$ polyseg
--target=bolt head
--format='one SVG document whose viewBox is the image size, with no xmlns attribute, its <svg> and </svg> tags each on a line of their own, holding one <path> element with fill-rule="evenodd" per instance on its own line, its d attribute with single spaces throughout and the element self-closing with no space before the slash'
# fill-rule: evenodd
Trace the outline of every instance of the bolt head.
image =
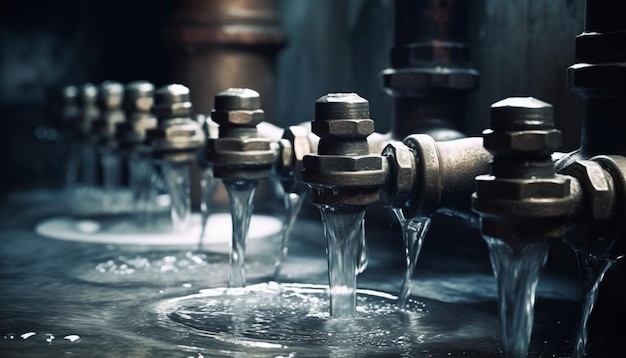
<svg viewBox="0 0 626 358">
<path fill-rule="evenodd" d="M 369 102 L 355 93 L 330 93 L 317 99 L 315 103 L 315 120 L 321 120 L 355 119 L 365 119 L 369 118 Z"/>
<path fill-rule="evenodd" d="M 253 127 L 261 123 L 264 119 L 264 111 L 260 109 L 255 110 L 235 110 L 231 111 L 213 110 L 211 114 L 211 119 L 220 125 L 236 125 Z"/>
<path fill-rule="evenodd" d="M 261 108 L 260 96 L 259 93 L 251 89 L 245 88 L 230 88 L 217 94 L 214 99 L 214 107 L 216 111 L 253 111 Z"/>
<path fill-rule="evenodd" d="M 383 150 L 382 155 L 388 159 L 391 176 L 389 186 L 383 193 L 382 197 L 385 204 L 395 208 L 400 208 L 405 207 L 407 202 L 412 196 L 417 174 L 415 156 L 409 147 L 401 142 L 391 141 Z"/>
<path fill-rule="evenodd" d="M 554 128 L 554 117 L 552 105 L 532 97 L 511 97 L 494 103 L 491 107 L 491 129 L 495 131 L 518 131 L 535 130 L 550 129 Z"/>
<path fill-rule="evenodd" d="M 572 176 L 579 182 L 584 189 L 590 205 L 590 214 L 593 219 L 609 219 L 612 213 L 613 205 L 613 190 L 608 178 L 608 174 L 603 170 L 601 165 L 595 161 L 585 160 L 578 160 L 559 170 L 561 174 Z"/>
<path fill-rule="evenodd" d="M 562 135 L 561 131 L 554 129 L 548 130 L 532 130 L 508 132 L 489 130 L 483 131 L 484 147 L 488 150 L 499 155 L 530 154 L 549 155 L 560 148 L 562 144 Z"/>
<path fill-rule="evenodd" d="M 146 81 L 134 81 L 126 85 L 124 93 L 124 107 L 127 112 L 149 112 L 152 108 L 154 101 L 154 85 Z"/>
<path fill-rule="evenodd" d="M 158 118 L 167 120 L 174 117 L 183 117 L 190 116 L 192 112 L 192 106 L 190 99 L 189 89 L 185 86 L 178 84 L 171 84 L 157 89 L 154 94 L 154 104 L 153 111 Z"/>
<path fill-rule="evenodd" d="M 324 138 L 333 137 L 340 137 L 347 138 L 351 137 L 356 138 L 365 138 L 374 132 L 374 121 L 370 119 L 349 119 L 347 120 L 316 120 L 311 123 L 312 132 L 319 136 Z"/>
</svg>

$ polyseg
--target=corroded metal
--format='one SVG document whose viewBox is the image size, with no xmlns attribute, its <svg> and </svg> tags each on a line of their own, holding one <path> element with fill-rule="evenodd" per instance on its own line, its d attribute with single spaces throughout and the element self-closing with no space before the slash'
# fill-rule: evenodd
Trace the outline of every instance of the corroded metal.
<svg viewBox="0 0 626 358">
<path fill-rule="evenodd" d="M 423 134 L 415 134 L 406 137 L 403 142 L 391 142 L 383 151 L 383 155 L 388 159 L 390 172 L 388 184 L 382 189 L 383 204 L 395 208 L 402 208 L 407 218 L 428 217 L 439 211 L 463 217 L 473 216 L 468 199 L 474 191 L 474 177 L 488 171 L 491 155 L 483 146 L 482 138 L 464 138 L 442 142 L 437 142 L 430 136 Z"/>
<path fill-rule="evenodd" d="M 315 119 L 311 124 L 312 132 L 320 137 L 317 154 L 310 154 L 303 157 L 303 165 L 302 180 L 312 187 L 311 201 L 315 204 L 336 206 L 341 205 L 349 205 L 362 206 L 380 201 L 379 187 L 387 181 L 388 172 L 387 161 L 380 155 L 370 154 L 367 138 L 374 130 L 374 123 L 369 117 L 369 105 L 368 101 L 354 93 L 331 93 L 318 99 L 315 104 Z"/>
<path fill-rule="evenodd" d="M 394 44 L 391 50 L 391 68 L 382 72 L 384 89 L 394 98 L 394 110 L 392 128 L 392 137 L 396 140 L 413 133 L 427 133 L 437 140 L 448 140 L 463 137 L 465 94 L 478 85 L 478 72 L 471 68 L 469 61 L 469 51 L 466 43 L 467 25 L 467 0 L 395 0 L 395 25 Z"/>
<path fill-rule="evenodd" d="M 183 0 L 174 2 L 168 16 L 168 20 L 163 32 L 164 44 L 170 51 L 172 80 L 184 83 L 191 89 L 191 99 L 198 113 L 208 113 L 214 108 L 213 95 L 226 88 L 244 87 L 257 89 L 263 96 L 262 108 L 273 117 L 275 64 L 277 54 L 286 41 L 286 37 L 280 26 L 280 19 L 277 0 Z"/>
<path fill-rule="evenodd" d="M 154 87 L 150 82 L 144 81 L 136 81 L 130 83 L 125 86 L 125 91 L 123 107 L 126 114 L 126 119 L 123 123 L 118 123 L 115 135 L 119 148 L 123 150 L 132 150 L 145 143 L 146 131 L 157 127 L 158 123 L 156 117 L 151 111 L 153 106 L 154 98 Z"/>
<path fill-rule="evenodd" d="M 268 178 L 278 155 L 277 145 L 269 139 L 259 136 L 257 125 L 264 120 L 264 112 L 261 108 L 261 101 L 259 93 L 253 90 L 245 88 L 230 88 L 215 95 L 215 108 L 211 113 L 211 117 L 219 126 L 219 134 L 217 138 L 207 138 L 207 144 L 204 159 L 213 166 L 213 173 L 216 178 L 236 180 L 236 179 L 255 180 Z"/>
<path fill-rule="evenodd" d="M 154 158 L 167 161 L 186 162 L 196 160 L 197 153 L 203 146 L 205 142 L 205 135 L 201 124 L 192 118 L 192 106 L 189 95 L 189 88 L 179 84 L 173 84 L 162 87 L 155 91 L 153 112 L 157 115 L 158 126 L 147 130 L 145 142 L 150 149 Z"/>
<path fill-rule="evenodd" d="M 517 241 L 528 242 L 562 238 L 565 234 L 567 216 L 575 212 L 577 203 L 574 193 L 578 191 L 577 182 L 566 176 L 557 174 L 551 156 L 553 148 L 561 144 L 558 135 L 549 136 L 550 140 L 536 141 L 537 133 L 554 133 L 553 109 L 550 104 L 531 98 L 509 98 L 491 105 L 492 129 L 484 131 L 484 145 L 494 156 L 490 174 L 476 177 L 476 192 L 472 196 L 472 209 L 482 217 L 481 226 L 483 235 L 513 242 Z M 499 138 L 502 133 L 516 133 L 521 137 L 520 141 L 529 143 L 528 147 L 514 145 L 511 141 L 506 146 L 499 140 L 491 140 L 494 136 Z"/>
</svg>

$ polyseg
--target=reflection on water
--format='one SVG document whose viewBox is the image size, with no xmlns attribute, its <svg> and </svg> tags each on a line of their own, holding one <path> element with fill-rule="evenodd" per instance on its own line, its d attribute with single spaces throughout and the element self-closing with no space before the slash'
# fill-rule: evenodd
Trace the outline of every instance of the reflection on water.
<svg viewBox="0 0 626 358">
<path fill-rule="evenodd" d="M 46 217 L 60 215 L 50 207 L 28 203 L 29 212 L 18 204 L 0 209 L 0 357 L 72 356 L 133 357 L 231 357 L 235 356 L 260 357 L 376 356 L 451 357 L 500 357 L 494 281 L 485 272 L 473 271 L 472 265 L 457 266 L 458 257 L 451 257 L 451 245 L 442 254 L 428 246 L 424 250 L 419 274 L 412 282 L 412 292 L 420 296 L 408 299 L 413 308 L 405 311 L 395 307 L 394 297 L 379 292 L 398 292 L 398 280 L 403 274 L 403 253 L 400 240 L 376 241 L 377 233 L 369 230 L 370 267 L 360 276 L 356 318 L 346 320 L 329 318 L 326 286 L 328 275 L 321 220 L 299 219 L 293 230 L 288 255 L 281 272 L 281 279 L 299 284 L 263 284 L 273 275 L 277 239 L 266 252 L 263 240 L 250 240 L 246 262 L 250 286 L 243 290 L 258 289 L 249 295 L 235 296 L 236 291 L 226 300 L 208 296 L 227 284 L 227 254 L 207 251 L 197 252 L 194 245 L 182 247 L 129 246 L 53 240 L 39 236 L 31 229 Z M 572 329 L 578 317 L 579 304 L 562 300 L 563 289 L 543 288 L 539 286 L 534 330 L 529 357 L 567 356 Z M 447 269 L 428 267 L 434 262 Z M 63 207 L 58 200 L 48 205 Z M 222 307 L 221 313 L 215 313 L 214 307 Z M 208 319 L 217 314 L 221 321 Z M 548 300 L 542 292 L 552 295 Z"/>
</svg>

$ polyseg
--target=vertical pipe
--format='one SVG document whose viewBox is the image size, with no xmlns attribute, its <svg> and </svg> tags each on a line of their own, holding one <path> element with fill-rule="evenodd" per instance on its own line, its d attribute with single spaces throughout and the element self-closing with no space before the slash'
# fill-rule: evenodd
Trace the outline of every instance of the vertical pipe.
<svg viewBox="0 0 626 358">
<path fill-rule="evenodd" d="M 383 87 L 394 98 L 394 112 L 392 118 L 392 138 L 401 139 L 411 133 L 427 133 L 437 140 L 457 139 L 464 136 L 461 132 L 464 126 L 465 94 L 477 86 L 478 73 L 470 67 L 466 36 L 467 30 L 467 2 L 463 0 L 395 0 L 395 26 L 394 43 L 390 55 L 392 68 L 383 71 Z"/>
</svg>

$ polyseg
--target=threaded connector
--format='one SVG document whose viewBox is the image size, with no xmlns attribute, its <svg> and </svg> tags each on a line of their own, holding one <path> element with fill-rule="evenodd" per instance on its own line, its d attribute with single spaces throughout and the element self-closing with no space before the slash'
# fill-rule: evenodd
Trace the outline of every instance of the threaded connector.
<svg viewBox="0 0 626 358">
<path fill-rule="evenodd" d="M 569 177 L 556 174 L 551 155 L 561 142 L 560 131 L 554 129 L 553 110 L 551 105 L 533 98 L 508 98 L 491 105 L 491 117 L 492 129 L 484 131 L 484 147 L 494 155 L 489 175 L 476 176 L 476 191 L 472 197 L 472 209 L 482 216 L 482 235 L 510 241 L 536 241 L 562 238 L 565 233 L 565 218 L 575 210 L 575 201 L 571 191 L 572 182 Z"/>
<path fill-rule="evenodd" d="M 146 144 L 151 148 L 154 158 L 170 161 L 192 161 L 196 159 L 197 152 L 205 144 L 205 136 L 201 124 L 191 118 L 192 112 L 192 105 L 189 99 L 189 88 L 179 84 L 173 84 L 159 88 L 155 92 L 153 112 L 157 115 L 158 127 L 146 130 Z"/>
<path fill-rule="evenodd" d="M 260 107 L 261 103 L 259 93 L 251 89 L 243 88 L 230 88 L 215 95 L 215 107 L 211 114 L 212 120 L 219 124 L 219 138 L 207 138 L 207 146 L 205 156 L 206 161 L 213 165 L 214 177 L 224 179 L 235 179 L 258 180 L 268 178 L 277 157 L 277 145 L 266 138 L 260 137 L 256 126 L 264 120 L 264 112 Z"/>
<path fill-rule="evenodd" d="M 320 137 L 317 154 L 304 155 L 303 162 L 304 169 L 302 176 L 303 181 L 313 187 L 311 199 L 313 203 L 323 205 L 368 205 L 380 200 L 379 187 L 386 182 L 388 173 L 387 168 L 387 162 L 382 156 L 370 154 L 367 136 L 374 132 L 374 122 L 369 117 L 369 102 L 355 93 L 332 93 L 318 99 L 315 104 L 315 119 L 311 124 L 312 132 Z"/>
<path fill-rule="evenodd" d="M 126 112 L 126 119 L 123 123 L 118 123 L 116 131 L 116 139 L 118 144 L 121 149 L 132 149 L 144 143 L 146 136 L 146 131 L 157 127 L 157 121 L 156 117 L 151 111 L 154 101 L 154 85 L 146 81 L 137 81 L 129 83 L 125 86 L 123 107 Z"/>
</svg>

